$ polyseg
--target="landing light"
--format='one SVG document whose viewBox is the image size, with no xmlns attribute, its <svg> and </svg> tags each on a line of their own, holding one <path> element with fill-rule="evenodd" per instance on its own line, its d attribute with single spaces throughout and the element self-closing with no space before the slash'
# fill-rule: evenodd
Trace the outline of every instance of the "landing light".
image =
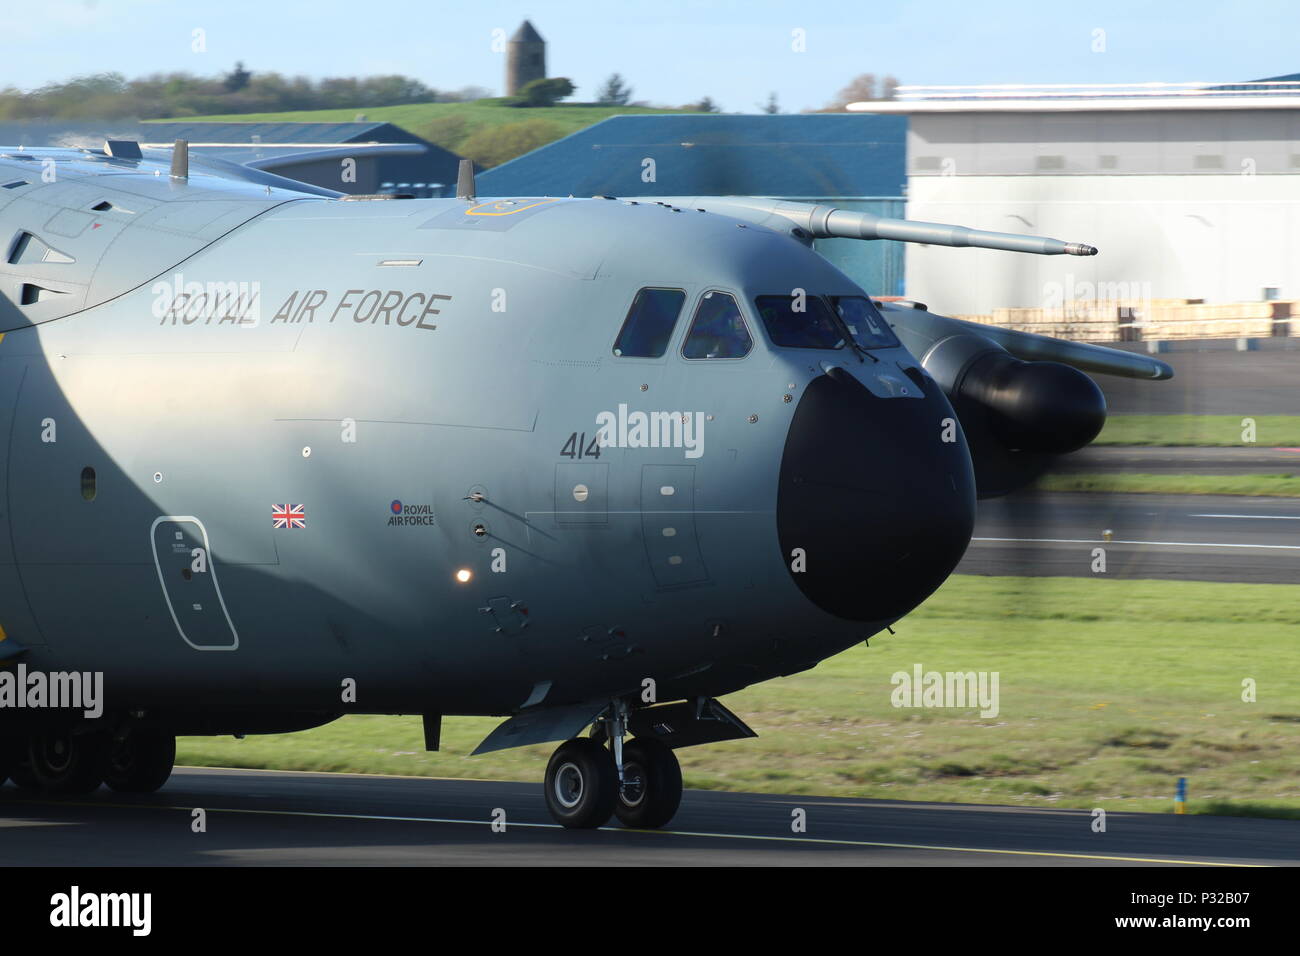
<svg viewBox="0 0 1300 956">
<path fill-rule="evenodd" d="M 455 576 L 456 580 L 460 583 L 466 583 L 470 581 L 472 577 L 471 569 L 463 568 L 456 571 Z"/>
</svg>

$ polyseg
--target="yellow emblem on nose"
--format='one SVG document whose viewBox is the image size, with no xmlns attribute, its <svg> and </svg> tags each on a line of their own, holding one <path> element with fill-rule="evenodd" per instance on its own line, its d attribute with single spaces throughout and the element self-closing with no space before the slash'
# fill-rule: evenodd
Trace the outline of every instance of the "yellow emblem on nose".
<svg viewBox="0 0 1300 956">
<path fill-rule="evenodd" d="M 500 200 L 490 203 L 484 203 L 465 209 L 465 215 L 484 216 L 506 216 L 511 215 L 546 204 L 558 201 L 555 197 L 533 201 L 525 205 L 516 206 L 513 202 Z M 494 211 L 484 211 L 489 209 Z"/>
</svg>

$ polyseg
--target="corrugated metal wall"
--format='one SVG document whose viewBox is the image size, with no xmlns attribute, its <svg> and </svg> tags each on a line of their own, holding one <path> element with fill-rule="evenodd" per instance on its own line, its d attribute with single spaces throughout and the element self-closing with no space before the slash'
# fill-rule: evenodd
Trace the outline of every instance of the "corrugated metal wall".
<svg viewBox="0 0 1300 956">
<path fill-rule="evenodd" d="M 797 114 L 766 116 L 675 114 L 615 116 L 481 174 L 478 178 L 479 196 L 589 195 L 625 196 L 759 196 L 813 204 L 820 203 L 890 217 L 903 216 L 907 117 L 858 113 L 850 114 Z M 900 243 L 831 239 L 816 242 L 816 249 L 873 295 L 902 295 L 905 249 Z"/>
<path fill-rule="evenodd" d="M 989 313 L 998 308 L 1045 308 L 1061 301 L 1200 298 L 1210 302 L 1259 301 L 1269 287 L 1278 299 L 1300 299 L 1300 175 L 998 177 L 986 176 L 919 177 L 912 182 L 908 213 L 915 220 L 956 223 L 994 231 L 1020 231 L 1093 244 L 1101 251 L 1097 257 L 1028 256 L 988 250 L 912 245 L 907 255 L 907 294 L 944 313 Z"/>
</svg>

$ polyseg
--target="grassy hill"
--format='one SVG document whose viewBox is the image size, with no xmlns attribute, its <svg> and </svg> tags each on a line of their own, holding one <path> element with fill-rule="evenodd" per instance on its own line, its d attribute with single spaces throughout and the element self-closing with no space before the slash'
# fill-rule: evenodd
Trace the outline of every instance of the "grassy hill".
<svg viewBox="0 0 1300 956">
<path fill-rule="evenodd" d="M 416 104 L 364 109 L 339 109 L 186 117 L 158 120 L 162 122 L 352 122 L 361 114 L 368 121 L 391 123 L 440 146 L 472 159 L 482 166 L 494 166 L 614 115 L 685 112 L 681 110 L 623 106 L 601 106 L 585 104 L 564 104 L 543 108 L 516 108 L 503 105 L 501 99 L 486 99 L 469 102 Z"/>
</svg>

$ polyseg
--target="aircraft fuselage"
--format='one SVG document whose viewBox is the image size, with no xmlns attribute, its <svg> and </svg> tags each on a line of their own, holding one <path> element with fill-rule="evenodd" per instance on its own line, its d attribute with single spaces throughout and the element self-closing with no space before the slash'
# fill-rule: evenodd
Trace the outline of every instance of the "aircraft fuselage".
<svg viewBox="0 0 1300 956">
<path fill-rule="evenodd" d="M 754 309 L 757 295 L 864 295 L 824 259 L 787 236 L 711 214 L 610 200 L 350 201 L 247 196 L 215 237 L 195 185 L 151 184 L 136 197 L 133 178 L 102 176 L 61 191 L 33 182 L 0 207 L 0 236 L 26 231 L 72 262 L 6 263 L 8 280 L 48 290 L 9 295 L 0 350 L 0 424 L 7 534 L 0 536 L 0 624 L 29 669 L 103 672 L 109 710 L 154 712 L 177 733 L 267 729 L 266 715 L 366 713 L 510 714 L 522 707 L 638 694 L 650 678 L 660 700 L 716 695 L 809 666 L 889 625 L 939 586 L 968 543 L 975 496 L 964 438 L 943 437 L 951 406 L 906 350 L 776 348 Z M 663 356 L 616 356 L 612 346 L 639 290 L 680 290 L 683 304 Z M 702 300 L 719 293 L 736 299 L 753 345 L 742 358 L 687 358 L 682 347 Z M 75 236 L 49 232 L 50 208 L 92 217 Z M 194 217 L 168 257 L 165 216 L 171 208 Z M 98 275 L 114 254 L 134 264 L 117 288 Z M 64 295 L 84 295 L 84 306 L 47 318 Z"/>
</svg>

